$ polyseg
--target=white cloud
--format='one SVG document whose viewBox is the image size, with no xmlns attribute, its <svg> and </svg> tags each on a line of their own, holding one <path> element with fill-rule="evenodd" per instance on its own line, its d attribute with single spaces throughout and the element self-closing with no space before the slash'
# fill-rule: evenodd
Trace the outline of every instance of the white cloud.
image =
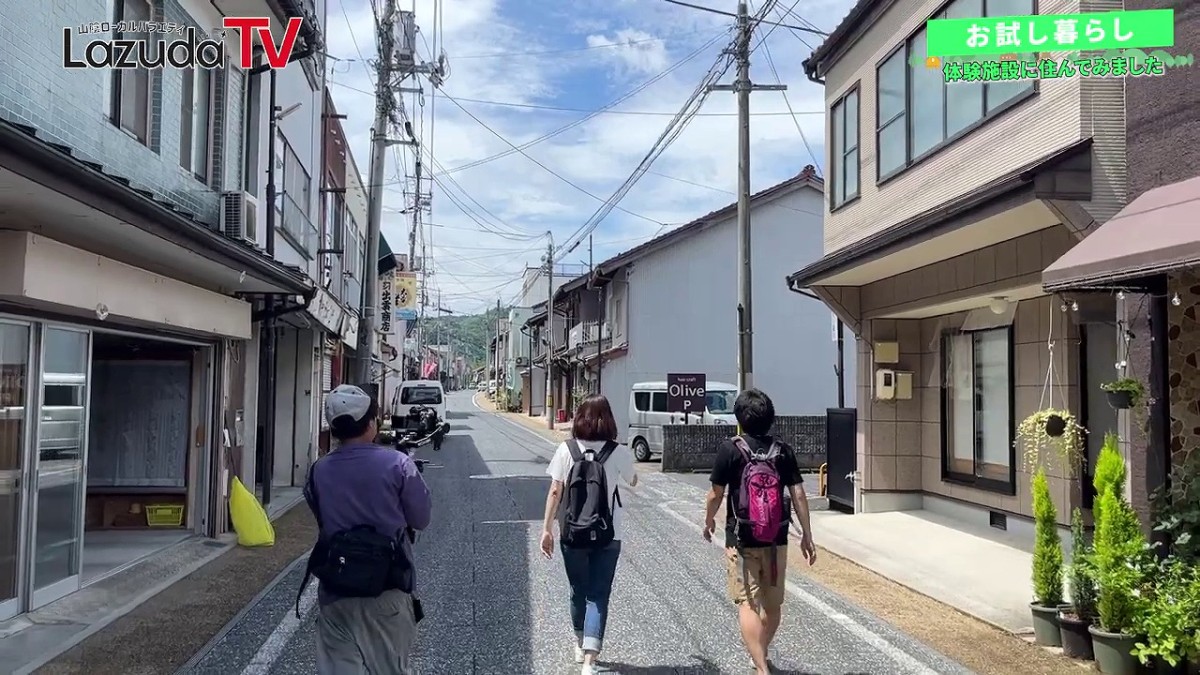
<svg viewBox="0 0 1200 675">
<path fill-rule="evenodd" d="M 432 189 L 432 215 L 424 217 L 437 271 L 430 284 L 442 291 L 442 303 L 458 312 L 476 312 L 515 295 L 524 267 L 539 264 L 549 230 L 558 244 L 575 232 L 633 170 L 728 42 L 724 37 L 701 54 L 613 109 L 617 111 L 669 113 L 664 115 L 603 114 L 524 151 L 559 176 L 545 171 L 423 82 L 424 98 L 404 94 L 404 109 L 444 170 L 507 152 L 506 156 L 428 181 L 432 166 L 424 166 L 423 192 Z M 537 11 L 497 0 L 441 0 L 445 10 L 440 31 L 435 31 L 433 0 L 417 0 L 418 54 L 426 61 L 444 49 L 451 69 L 442 91 L 456 98 L 594 110 L 667 69 L 732 25 L 732 19 L 652 0 L 584 0 L 540 6 Z M 665 230 L 661 223 L 680 224 L 733 201 L 737 168 L 735 100 L 729 92 L 713 92 L 697 118 L 619 205 L 654 222 L 614 210 L 593 234 L 597 262 Z M 359 170 L 367 172 L 373 100 L 372 70 L 360 59 L 354 41 L 368 61 L 374 58 L 373 21 L 369 0 L 330 0 L 327 31 L 328 52 L 341 59 L 332 68 L 330 88 L 345 124 Z M 813 164 L 790 115 L 755 115 L 752 119 L 752 188 L 760 190 Z M 464 102 L 460 105 L 506 140 L 519 147 L 584 116 L 578 113 Z M 811 51 L 786 28 L 777 28 L 766 41 L 795 112 L 821 111 L 823 91 L 805 79 L 800 63 Z M 394 249 L 407 252 L 411 216 L 397 213 L 411 204 L 413 153 L 399 146 L 388 163 L 384 232 Z M 849 8 L 849 0 L 835 0 L 808 8 L 807 19 L 829 31 Z M 811 146 L 823 163 L 824 115 L 804 114 L 796 117 Z M 752 95 L 753 112 L 787 113 L 780 93 L 760 92 Z M 776 82 L 762 49 L 753 54 L 752 77 L 758 83 Z M 572 253 L 570 263 L 586 257 L 586 245 Z M 800 36 L 815 46 L 819 39 L 808 34 Z"/>
</svg>

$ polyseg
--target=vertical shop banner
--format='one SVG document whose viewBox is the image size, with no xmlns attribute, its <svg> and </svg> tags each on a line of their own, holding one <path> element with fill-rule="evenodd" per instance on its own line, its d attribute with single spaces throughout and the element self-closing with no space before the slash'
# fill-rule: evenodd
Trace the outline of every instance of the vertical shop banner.
<svg viewBox="0 0 1200 675">
<path fill-rule="evenodd" d="M 395 284 L 394 275 L 384 274 L 379 277 L 380 288 L 379 293 L 379 328 L 381 335 L 390 336 L 394 334 L 394 325 L 395 319 L 393 305 L 394 288 Z"/>
<path fill-rule="evenodd" d="M 395 319 L 410 321 L 417 319 L 417 296 L 418 290 L 416 273 L 410 272 L 396 272 L 394 281 L 393 306 L 395 310 Z"/>
</svg>

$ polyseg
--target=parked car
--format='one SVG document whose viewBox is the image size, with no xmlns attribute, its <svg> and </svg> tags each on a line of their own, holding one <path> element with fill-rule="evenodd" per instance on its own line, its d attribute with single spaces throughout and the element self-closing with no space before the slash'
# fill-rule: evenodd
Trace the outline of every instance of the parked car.
<svg viewBox="0 0 1200 675">
<path fill-rule="evenodd" d="M 487 390 L 489 397 L 494 397 L 496 393 L 497 383 L 495 379 L 489 381 Z"/>
<path fill-rule="evenodd" d="M 706 407 L 701 413 L 689 413 L 685 421 L 683 413 L 667 413 L 667 381 L 634 383 L 629 396 L 629 428 L 627 436 L 630 447 L 638 461 L 649 461 L 654 455 L 661 455 L 663 448 L 663 436 L 662 427 L 666 425 L 690 423 L 701 424 L 722 424 L 737 425 L 732 409 L 738 393 L 736 385 L 718 382 L 707 382 L 706 387 Z"/>
<path fill-rule="evenodd" d="M 446 406 L 443 386 L 439 380 L 411 380 L 402 382 L 397 389 L 392 402 L 391 413 L 394 419 L 407 417 L 412 408 L 418 406 L 427 406 L 436 412 L 439 420 L 446 420 Z"/>
</svg>

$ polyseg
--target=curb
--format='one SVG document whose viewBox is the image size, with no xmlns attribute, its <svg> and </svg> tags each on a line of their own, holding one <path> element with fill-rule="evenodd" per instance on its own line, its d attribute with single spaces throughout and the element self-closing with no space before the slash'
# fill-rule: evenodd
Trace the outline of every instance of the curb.
<svg viewBox="0 0 1200 675">
<path fill-rule="evenodd" d="M 251 611 L 288 576 L 304 563 L 311 552 L 311 548 L 290 563 L 278 574 L 253 598 L 199 650 L 184 664 L 176 671 L 174 675 L 184 675 L 194 669 L 232 630 Z"/>
</svg>

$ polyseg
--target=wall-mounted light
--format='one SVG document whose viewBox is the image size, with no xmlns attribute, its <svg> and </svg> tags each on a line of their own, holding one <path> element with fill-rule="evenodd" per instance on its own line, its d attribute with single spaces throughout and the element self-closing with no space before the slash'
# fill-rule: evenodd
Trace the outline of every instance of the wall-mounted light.
<svg viewBox="0 0 1200 675">
<path fill-rule="evenodd" d="M 992 313 L 998 315 L 1002 315 L 1008 310 L 1010 302 L 1006 297 L 993 297 L 989 303 L 989 307 Z"/>
<path fill-rule="evenodd" d="M 95 313 L 98 319 L 102 321 L 108 317 L 110 313 L 108 307 L 102 303 L 98 303 L 95 308 Z"/>
<path fill-rule="evenodd" d="M 1179 293 L 1175 293 L 1171 299 L 1171 304 L 1174 306 L 1180 306 L 1181 300 L 1178 294 Z"/>
</svg>

